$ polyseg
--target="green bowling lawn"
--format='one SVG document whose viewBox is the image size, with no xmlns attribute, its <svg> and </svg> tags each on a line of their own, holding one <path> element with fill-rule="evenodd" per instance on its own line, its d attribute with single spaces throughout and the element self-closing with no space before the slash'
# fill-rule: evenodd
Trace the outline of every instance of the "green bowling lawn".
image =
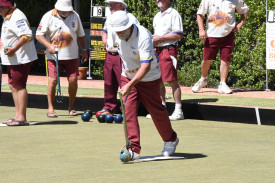
<svg viewBox="0 0 275 183">
<path fill-rule="evenodd" d="M 1 146 L 0 155 L 0 182 L 7 183 L 78 183 L 135 182 L 158 182 L 215 183 L 246 183 L 250 182 L 261 183 L 274 182 L 275 178 L 274 170 L 275 166 L 275 126 L 262 126 L 234 123 L 191 120 L 173 121 L 172 125 L 180 140 L 176 153 L 177 156 L 184 156 L 186 159 L 176 160 L 122 163 L 119 159 L 120 148 L 125 144 L 122 124 L 114 124 L 98 123 L 94 116 L 89 122 L 82 122 L 81 116 L 74 117 L 68 116 L 68 111 L 56 110 L 59 117 L 54 119 L 46 117 L 46 110 L 32 108 L 28 111 L 28 121 L 41 123 L 37 125 L 20 127 L 0 127 L 0 142 Z M 152 121 L 143 117 L 139 117 L 141 132 L 142 156 L 159 155 L 162 149 L 163 143 L 154 126 Z M 0 120 L 4 121 L 12 116 L 14 112 L 14 107 L 0 106 Z"/>
</svg>

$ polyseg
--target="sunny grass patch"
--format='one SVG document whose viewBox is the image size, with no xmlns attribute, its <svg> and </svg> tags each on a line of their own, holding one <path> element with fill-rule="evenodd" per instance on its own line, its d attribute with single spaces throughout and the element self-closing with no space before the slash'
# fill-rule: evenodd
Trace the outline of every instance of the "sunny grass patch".
<svg viewBox="0 0 275 183">
<path fill-rule="evenodd" d="M 271 108 L 275 108 L 275 99 L 257 98 L 242 97 L 230 96 L 208 95 L 198 95 L 186 94 L 182 94 L 182 102 L 185 103 L 195 102 L 200 103 L 214 104 L 225 105 L 241 106 L 252 107 L 258 107 Z M 173 102 L 172 94 L 168 94 L 169 98 L 167 101 L 169 102 Z M 208 102 L 203 102 L 206 101 Z"/>
<path fill-rule="evenodd" d="M 253 107 L 258 107 L 275 108 L 275 101 L 274 99 L 254 98 L 229 96 L 209 95 L 198 95 L 186 94 L 182 94 L 182 101 L 183 103 L 190 102 L 195 102 L 211 104 L 228 105 L 242 106 Z M 80 96 L 104 97 L 104 90 L 102 89 L 86 88 L 78 88 L 77 95 Z M 34 85 L 30 84 L 26 86 L 29 93 L 39 93 L 46 94 L 47 90 L 47 86 L 43 85 Z M 62 85 L 61 90 L 64 95 L 68 95 L 68 87 L 63 86 Z M 170 97 L 167 101 L 169 102 L 173 102 L 172 94 L 170 92 L 166 94 Z M 8 86 L 7 85 L 3 85 L 1 90 L 5 90 L 9 91 L 10 90 Z M 208 101 L 206 102 L 202 102 L 206 100 Z"/>
<path fill-rule="evenodd" d="M 102 89 L 82 88 L 78 88 L 77 95 L 92 96 L 96 96 L 103 97 L 104 95 L 104 90 Z M 47 92 L 47 86 L 45 85 L 38 85 L 28 84 L 27 87 L 28 92 L 31 93 L 39 93 L 46 94 Z M 62 86 L 61 89 L 61 93 L 65 95 L 68 95 L 68 87 L 64 86 Z M 2 88 L 2 90 L 10 91 L 9 87 L 7 85 L 3 85 Z"/>
</svg>

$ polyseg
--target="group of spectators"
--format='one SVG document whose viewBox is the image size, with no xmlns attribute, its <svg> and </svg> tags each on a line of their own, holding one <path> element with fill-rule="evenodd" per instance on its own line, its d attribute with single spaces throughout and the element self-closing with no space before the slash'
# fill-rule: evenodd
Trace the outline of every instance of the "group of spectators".
<svg viewBox="0 0 275 183">
<path fill-rule="evenodd" d="M 128 147 L 132 155 L 132 159 L 139 159 L 141 150 L 140 139 L 140 132 L 137 113 L 140 102 L 145 106 L 149 113 L 146 117 L 152 119 L 164 143 L 161 155 L 168 156 L 173 155 L 179 142 L 178 134 L 173 130 L 170 120 L 183 120 L 184 118 L 181 102 L 181 90 L 178 80 L 177 70 L 178 66 L 178 42 L 183 36 L 183 29 L 182 18 L 178 11 L 172 7 L 170 0 L 156 0 L 158 7 L 160 11 L 155 15 L 152 23 L 154 30 L 153 34 L 140 24 L 135 16 L 126 11 L 127 5 L 123 0 L 107 0 L 111 13 L 104 24 L 102 40 L 106 51 L 106 56 L 104 68 L 104 106 L 102 111 L 112 113 L 117 104 L 117 92 L 121 92 L 125 103 L 125 111 L 128 136 L 132 147 Z M 83 61 L 87 61 L 87 53 L 85 45 L 85 35 L 78 14 L 74 11 L 70 0 L 58 0 L 55 5 L 55 9 L 48 12 L 43 16 L 36 33 L 36 39 L 47 48 L 47 54 L 49 70 L 48 102 L 49 104 L 47 117 L 57 117 L 53 105 L 57 82 L 55 61 L 56 57 L 56 51 L 58 47 L 59 64 L 65 68 L 69 83 L 69 115 L 77 115 L 74 104 L 77 88 L 78 62 L 78 42 L 82 49 L 81 54 Z M 247 18 L 249 9 L 243 0 L 202 0 L 197 11 L 197 19 L 199 30 L 199 39 L 203 41 L 203 59 L 201 65 L 201 79 L 191 88 L 194 93 L 207 85 L 207 76 L 212 61 L 216 58 L 218 51 L 220 51 L 221 62 L 220 67 L 220 84 L 218 88 L 219 93 L 231 94 L 232 90 L 226 84 L 235 38 L 235 32 L 239 31 Z M 26 83 L 32 60 L 37 58 L 27 19 L 23 13 L 15 7 L 13 0 L 0 0 L 0 13 L 4 19 L 1 36 L 2 42 L 1 56 L 4 65 L 8 65 L 9 83 L 14 99 L 16 110 L 15 116 L 5 122 L 8 126 L 27 125 L 26 112 L 27 98 Z M 175 106 L 173 114 L 169 117 L 166 107 L 164 82 L 168 83 L 172 90 Z M 235 12 L 241 14 L 240 20 L 236 23 Z M 205 14 L 207 17 L 205 30 L 204 21 Z"/>
<path fill-rule="evenodd" d="M 71 0 L 58 0 L 56 3 L 54 8 L 43 15 L 36 32 L 36 38 L 40 43 L 46 47 L 46 51 L 47 63 L 49 75 L 47 92 L 48 104 L 48 109 L 47 116 L 50 117 L 58 117 L 57 116 L 54 110 L 54 102 L 56 87 L 58 82 L 57 79 L 56 59 L 58 58 L 59 67 L 65 69 L 69 85 L 68 89 L 69 97 L 69 104 L 68 109 L 69 115 L 74 116 L 78 115 L 75 109 L 75 101 L 77 90 L 78 62 L 79 53 L 78 52 L 79 44 L 81 48 L 81 53 L 80 53 L 83 63 L 87 60 L 88 56 L 86 47 L 84 30 L 79 16 L 73 9 Z M 37 54 L 32 36 L 32 32 L 30 28 L 28 20 L 24 13 L 17 8 L 15 2 L 12 0 L 0 0 L 0 14 L 3 18 L 3 21 L 1 33 L 1 43 L 2 47 L 0 48 L 2 64 L 7 65 L 8 77 L 8 83 L 12 93 L 16 111 L 14 116 L 3 122 L 8 126 L 21 126 L 28 125 L 26 113 L 28 96 L 26 88 L 27 79 L 29 74 L 32 63 L 37 59 Z"/>
</svg>

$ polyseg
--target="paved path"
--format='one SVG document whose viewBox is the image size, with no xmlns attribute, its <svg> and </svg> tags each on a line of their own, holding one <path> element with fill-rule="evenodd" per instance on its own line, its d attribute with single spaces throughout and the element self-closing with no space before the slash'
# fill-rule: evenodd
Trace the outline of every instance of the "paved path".
<svg viewBox="0 0 275 183">
<path fill-rule="evenodd" d="M 230 96 L 242 97 L 259 98 L 266 98 L 275 99 L 275 91 L 250 91 L 238 89 L 233 89 L 234 94 L 230 94 Z M 225 94 L 220 94 L 218 93 L 216 88 L 204 88 L 198 93 L 193 93 L 191 89 L 191 87 L 181 87 L 181 90 L 182 94 L 206 95 L 216 95 L 229 96 Z M 104 89 L 104 81 L 102 80 L 79 80 L 77 85 L 81 88 L 93 88 Z M 46 76 L 42 76 L 30 75 L 28 79 L 28 84 L 47 85 L 47 80 Z M 61 77 L 61 86 L 68 86 L 68 82 L 66 77 Z M 3 74 L 2 77 L 2 82 L 5 83 L 8 81 L 7 74 Z M 166 89 L 168 93 L 171 93 L 171 89 L 172 88 L 168 87 Z"/>
</svg>

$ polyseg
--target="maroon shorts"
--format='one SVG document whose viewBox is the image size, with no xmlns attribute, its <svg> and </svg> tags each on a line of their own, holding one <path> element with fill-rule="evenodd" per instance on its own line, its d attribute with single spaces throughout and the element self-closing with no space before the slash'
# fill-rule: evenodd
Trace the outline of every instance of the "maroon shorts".
<svg viewBox="0 0 275 183">
<path fill-rule="evenodd" d="M 220 49 L 220 56 L 221 60 L 226 61 L 231 61 L 231 55 L 234 48 L 235 36 L 234 32 L 231 32 L 230 34 L 225 37 L 219 38 L 215 38 L 211 37 L 207 38 L 205 42 L 204 43 L 203 60 L 215 60 L 217 55 L 218 50 Z"/>
<path fill-rule="evenodd" d="M 8 76 L 8 83 L 12 85 L 14 87 L 12 88 L 21 89 L 25 89 L 26 87 L 27 80 L 30 70 L 32 63 L 33 62 L 29 62 L 29 63 L 18 65 L 9 65 L 7 66 Z"/>
<path fill-rule="evenodd" d="M 79 75 L 78 68 L 78 59 L 72 59 L 70 60 L 58 60 L 59 66 L 59 71 L 63 68 L 65 69 L 67 77 L 77 77 Z M 48 60 L 48 65 L 49 77 L 55 78 L 57 77 L 56 62 L 53 60 Z"/>
<path fill-rule="evenodd" d="M 176 58 L 177 60 L 177 55 L 178 51 L 177 47 L 170 47 L 168 48 L 156 48 L 156 52 L 159 58 L 159 62 L 161 73 L 161 78 L 163 82 L 177 81 L 178 77 L 177 76 L 177 71 L 173 64 L 173 62 L 170 56 L 172 56 Z"/>
</svg>

